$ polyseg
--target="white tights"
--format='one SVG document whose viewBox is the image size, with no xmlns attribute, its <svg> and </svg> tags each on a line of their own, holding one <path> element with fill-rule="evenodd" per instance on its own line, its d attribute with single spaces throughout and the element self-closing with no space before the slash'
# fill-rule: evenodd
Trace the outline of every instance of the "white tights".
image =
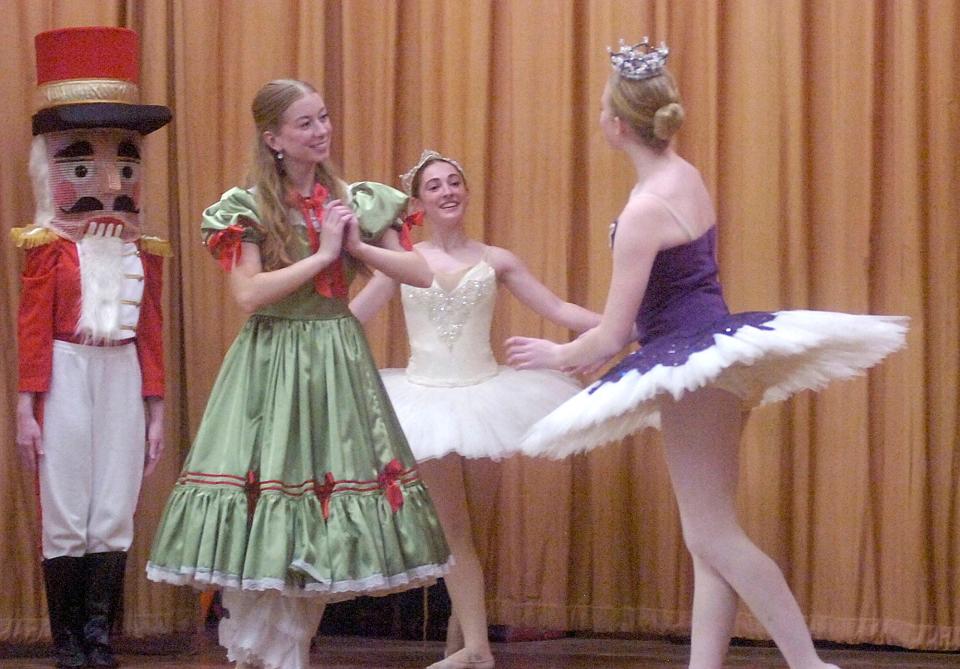
<svg viewBox="0 0 960 669">
<path fill-rule="evenodd" d="M 451 620 L 452 625 L 459 623 L 465 647 L 455 659 L 488 658 L 491 654 L 488 638 L 483 572 L 473 540 L 472 527 L 466 499 L 462 456 L 451 454 L 442 458 L 423 461 L 417 465 L 422 478 L 428 489 L 454 560 L 454 564 L 444 579 L 452 604 L 454 615 Z"/>
<path fill-rule="evenodd" d="M 840 669 L 822 661 L 817 654 L 801 611 L 776 563 L 751 542 L 737 522 L 735 504 L 743 414 L 740 399 L 724 390 L 707 388 L 686 395 L 678 401 L 664 401 L 661 411 L 665 455 L 679 509 L 684 539 L 693 559 L 694 583 L 690 669 L 721 669 L 729 646 L 739 596 L 772 637 L 791 669 Z"/>
</svg>

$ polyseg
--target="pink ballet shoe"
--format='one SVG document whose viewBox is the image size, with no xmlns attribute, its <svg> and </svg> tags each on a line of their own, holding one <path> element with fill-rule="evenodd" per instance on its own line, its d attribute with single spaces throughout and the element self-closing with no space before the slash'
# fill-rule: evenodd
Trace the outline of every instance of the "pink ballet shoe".
<svg viewBox="0 0 960 669">
<path fill-rule="evenodd" d="M 494 669 L 494 657 L 481 658 L 479 655 L 468 654 L 465 652 L 458 652 L 436 663 L 429 665 L 428 669 Z"/>
</svg>

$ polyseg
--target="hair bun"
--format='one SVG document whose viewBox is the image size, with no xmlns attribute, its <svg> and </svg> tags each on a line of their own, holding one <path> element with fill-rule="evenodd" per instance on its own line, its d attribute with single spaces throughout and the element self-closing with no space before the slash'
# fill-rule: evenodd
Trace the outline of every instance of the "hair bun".
<svg viewBox="0 0 960 669">
<path fill-rule="evenodd" d="M 668 140 L 673 136 L 683 123 L 684 117 L 683 107 L 678 102 L 672 102 L 662 106 L 656 111 L 653 121 L 653 133 L 656 138 L 663 140 Z"/>
</svg>

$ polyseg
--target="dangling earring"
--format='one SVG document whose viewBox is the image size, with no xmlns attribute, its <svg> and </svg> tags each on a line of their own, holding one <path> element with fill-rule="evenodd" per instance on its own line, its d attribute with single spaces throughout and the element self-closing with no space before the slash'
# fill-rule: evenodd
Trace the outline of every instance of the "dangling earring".
<svg viewBox="0 0 960 669">
<path fill-rule="evenodd" d="M 283 161 L 284 158 L 283 153 L 284 152 L 280 151 L 276 154 L 276 159 L 279 161 Z"/>
<path fill-rule="evenodd" d="M 278 151 L 274 154 L 276 169 L 280 175 L 285 175 L 284 157 L 282 151 Z"/>
</svg>

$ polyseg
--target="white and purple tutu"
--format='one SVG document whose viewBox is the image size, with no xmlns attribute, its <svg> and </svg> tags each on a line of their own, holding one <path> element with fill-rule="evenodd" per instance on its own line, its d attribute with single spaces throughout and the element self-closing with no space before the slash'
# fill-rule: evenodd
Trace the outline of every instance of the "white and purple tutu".
<svg viewBox="0 0 960 669">
<path fill-rule="evenodd" d="M 690 242 L 657 254 L 637 321 L 641 347 L 585 389 L 535 424 L 525 436 L 520 450 L 527 455 L 561 458 L 616 440 L 647 427 L 660 427 L 659 402 L 708 386 L 723 388 L 742 398 L 745 408 L 782 400 L 799 391 L 821 389 L 831 381 L 858 375 L 904 345 L 908 318 L 899 316 L 856 315 L 836 312 L 797 310 L 730 314 L 723 299 L 715 259 L 716 229 L 712 229 Z"/>
</svg>

